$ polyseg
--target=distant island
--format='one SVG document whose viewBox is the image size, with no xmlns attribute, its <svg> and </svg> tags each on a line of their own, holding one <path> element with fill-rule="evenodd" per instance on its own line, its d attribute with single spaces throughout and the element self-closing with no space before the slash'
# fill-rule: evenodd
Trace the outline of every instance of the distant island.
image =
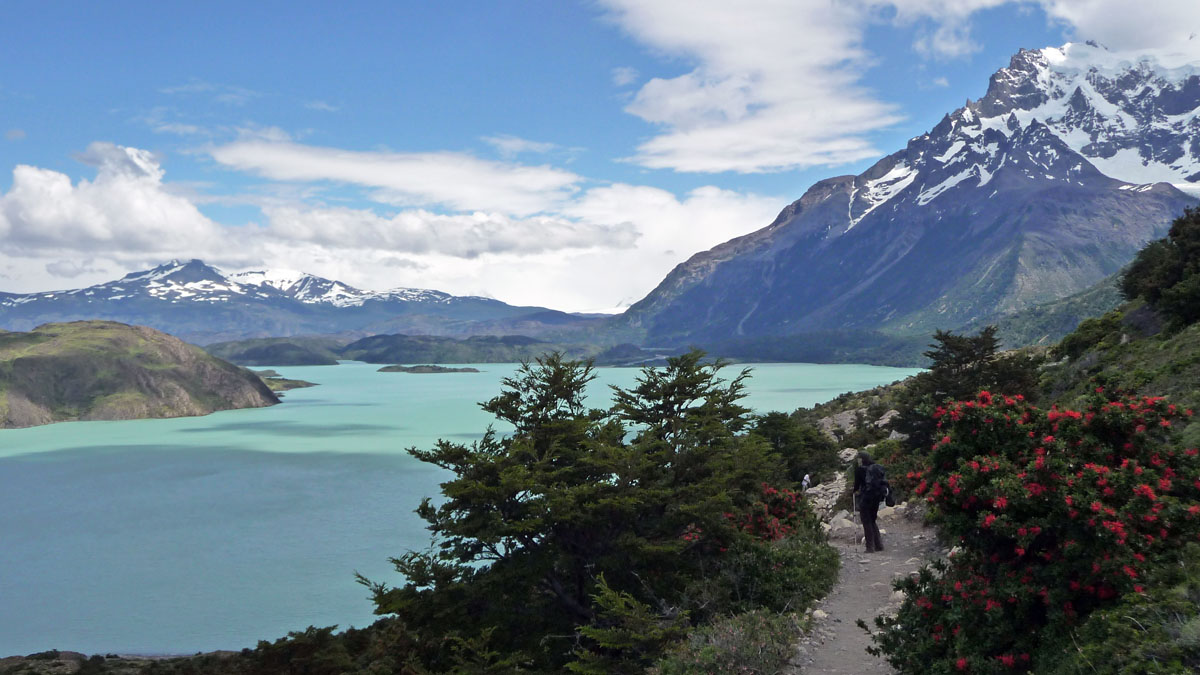
<svg viewBox="0 0 1200 675">
<path fill-rule="evenodd" d="M 459 368 L 434 365 L 418 365 L 414 366 L 390 365 L 381 368 L 376 372 L 392 372 L 426 374 L 447 373 L 477 373 L 482 372 L 477 369 L 472 367 L 463 367 Z"/>
<path fill-rule="evenodd" d="M 302 380 L 285 378 L 275 370 L 262 370 L 260 371 L 251 371 L 259 377 L 274 392 L 278 393 L 287 391 L 292 389 L 305 388 L 317 386 L 315 383 Z"/>
<path fill-rule="evenodd" d="M 0 332 L 0 428 L 28 427 L 64 421 L 160 418 L 203 415 L 221 410 L 271 406 L 280 400 L 256 374 L 212 356 L 203 350 L 157 330 L 109 321 L 81 321 L 44 324 L 29 332 Z"/>
</svg>

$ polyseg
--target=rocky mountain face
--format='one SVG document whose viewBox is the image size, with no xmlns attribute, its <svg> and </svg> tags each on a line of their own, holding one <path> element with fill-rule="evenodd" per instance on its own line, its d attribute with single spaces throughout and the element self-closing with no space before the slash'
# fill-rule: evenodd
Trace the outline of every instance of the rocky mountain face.
<svg viewBox="0 0 1200 675">
<path fill-rule="evenodd" d="M 27 330 L 47 322 L 87 319 L 103 319 L 150 326 L 199 344 L 256 337 L 343 333 L 359 336 L 387 332 L 411 332 L 434 335 L 464 335 L 503 329 L 508 321 L 537 323 L 537 317 L 548 311 L 543 308 L 512 306 L 490 298 L 453 296 L 439 291 L 403 288 L 380 292 L 361 290 L 333 280 L 297 272 L 263 271 L 228 274 L 195 259 L 188 261 L 175 260 L 150 270 L 128 274 L 120 280 L 80 289 L 19 295 L 0 293 L 0 327 L 11 330 Z"/>
<path fill-rule="evenodd" d="M 35 426 L 60 421 L 153 418 L 201 415 L 221 410 L 272 405 L 280 401 L 261 379 L 248 371 L 218 359 L 194 346 L 150 328 L 105 321 L 85 321 L 62 324 L 46 324 L 30 332 L 0 332 L 0 428 Z"/>
<path fill-rule="evenodd" d="M 931 130 L 857 176 L 842 176 L 818 182 L 765 228 L 696 255 L 675 268 L 657 288 L 619 319 L 626 325 L 643 330 L 649 343 L 706 342 L 844 329 L 879 330 L 898 335 L 928 334 L 935 328 L 953 329 L 985 316 L 1010 313 L 1079 292 L 1120 269 L 1146 241 L 1165 235 L 1168 224 L 1200 195 L 1200 64 L 1179 63 L 1162 54 L 1120 55 L 1086 44 L 1021 52 L 992 77 L 986 96 L 949 114 Z"/>
</svg>

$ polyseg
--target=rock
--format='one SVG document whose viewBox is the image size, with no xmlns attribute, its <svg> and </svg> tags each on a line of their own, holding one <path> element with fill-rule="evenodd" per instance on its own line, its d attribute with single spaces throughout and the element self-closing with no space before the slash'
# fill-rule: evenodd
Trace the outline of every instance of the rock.
<svg viewBox="0 0 1200 675">
<path fill-rule="evenodd" d="M 850 519 L 850 513 L 844 509 L 837 511 L 830 520 L 846 519 L 845 520 Z"/>
<path fill-rule="evenodd" d="M 860 408 L 858 409 L 842 411 L 834 415 L 822 418 L 817 423 L 818 428 L 832 440 L 837 441 L 840 434 L 857 428 L 857 419 L 860 414 L 866 414 L 867 408 Z"/>
<path fill-rule="evenodd" d="M 877 514 L 879 518 L 885 518 L 890 517 L 894 515 L 896 511 L 894 507 L 886 507 L 886 506 L 879 509 Z"/>
<path fill-rule="evenodd" d="M 845 448 L 839 452 L 839 457 L 843 463 L 849 463 L 854 460 L 858 452 L 858 450 L 854 448 Z"/>
<path fill-rule="evenodd" d="M 812 615 L 813 619 L 818 620 L 822 620 L 828 617 L 827 613 L 819 609 L 815 609 L 817 610 L 813 610 Z"/>
<path fill-rule="evenodd" d="M 830 525 L 833 530 L 840 530 L 855 527 L 854 523 L 844 518 L 836 518 L 831 521 Z"/>
<path fill-rule="evenodd" d="M 874 422 L 874 426 L 881 428 L 890 424 L 894 418 L 898 417 L 900 414 L 899 410 L 892 409 L 883 414 L 879 419 Z"/>
</svg>

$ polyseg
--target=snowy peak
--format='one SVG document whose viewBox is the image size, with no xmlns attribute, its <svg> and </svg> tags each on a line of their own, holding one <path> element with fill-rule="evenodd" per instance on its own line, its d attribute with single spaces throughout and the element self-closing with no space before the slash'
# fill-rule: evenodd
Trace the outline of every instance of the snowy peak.
<svg viewBox="0 0 1200 675">
<path fill-rule="evenodd" d="M 149 270 L 131 273 L 122 278 L 120 282 L 129 283 L 137 282 L 168 281 L 183 284 L 203 281 L 220 282 L 227 282 L 225 276 L 217 269 L 207 265 L 197 258 L 186 261 L 176 259 Z"/>
<path fill-rule="evenodd" d="M 1062 47 L 1022 51 L 991 77 L 986 96 L 944 116 L 929 132 L 910 140 L 905 149 L 881 160 L 863 174 L 820 181 L 795 207 L 825 211 L 821 219 L 807 219 L 811 226 L 819 221 L 830 237 L 854 230 L 865 219 L 883 217 L 914 205 L 939 207 L 957 189 L 987 188 L 992 197 L 1005 189 L 1044 188 L 1056 184 L 1086 185 L 1115 182 L 1127 189 L 1163 182 L 1200 196 L 1200 66 L 1177 55 L 1157 52 L 1115 53 L 1094 44 L 1069 44 Z M 841 214 L 834 214 L 834 204 L 842 204 Z"/>
<path fill-rule="evenodd" d="M 1115 53 L 1093 43 L 1074 43 L 1058 47 L 1017 53 L 1008 66 L 992 76 L 986 96 L 962 109 L 982 117 L 983 126 L 1008 130 L 1014 121 L 1024 126 L 1037 119 L 1075 151 L 1085 157 L 1107 176 L 1135 184 L 1168 182 L 1185 191 L 1200 195 L 1200 62 L 1186 54 L 1157 50 Z"/>
</svg>

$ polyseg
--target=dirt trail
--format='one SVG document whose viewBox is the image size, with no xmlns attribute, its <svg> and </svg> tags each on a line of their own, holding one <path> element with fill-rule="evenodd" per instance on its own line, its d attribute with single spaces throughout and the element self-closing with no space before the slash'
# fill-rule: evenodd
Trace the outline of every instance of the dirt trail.
<svg viewBox="0 0 1200 675">
<path fill-rule="evenodd" d="M 897 513 L 879 519 L 885 548 L 883 552 L 867 554 L 858 540 L 862 537 L 861 527 L 836 529 L 830 535 L 830 541 L 840 552 L 842 564 L 838 583 L 832 592 L 814 610 L 814 627 L 798 644 L 793 673 L 874 675 L 894 673 L 884 659 L 872 656 L 865 651 L 871 643 L 869 635 L 855 624 L 861 618 L 871 627 L 876 615 L 893 612 L 899 606 L 900 594 L 892 590 L 892 580 L 915 571 L 928 559 L 941 554 L 932 529 L 924 528 L 916 514 L 903 515 Z"/>
</svg>

